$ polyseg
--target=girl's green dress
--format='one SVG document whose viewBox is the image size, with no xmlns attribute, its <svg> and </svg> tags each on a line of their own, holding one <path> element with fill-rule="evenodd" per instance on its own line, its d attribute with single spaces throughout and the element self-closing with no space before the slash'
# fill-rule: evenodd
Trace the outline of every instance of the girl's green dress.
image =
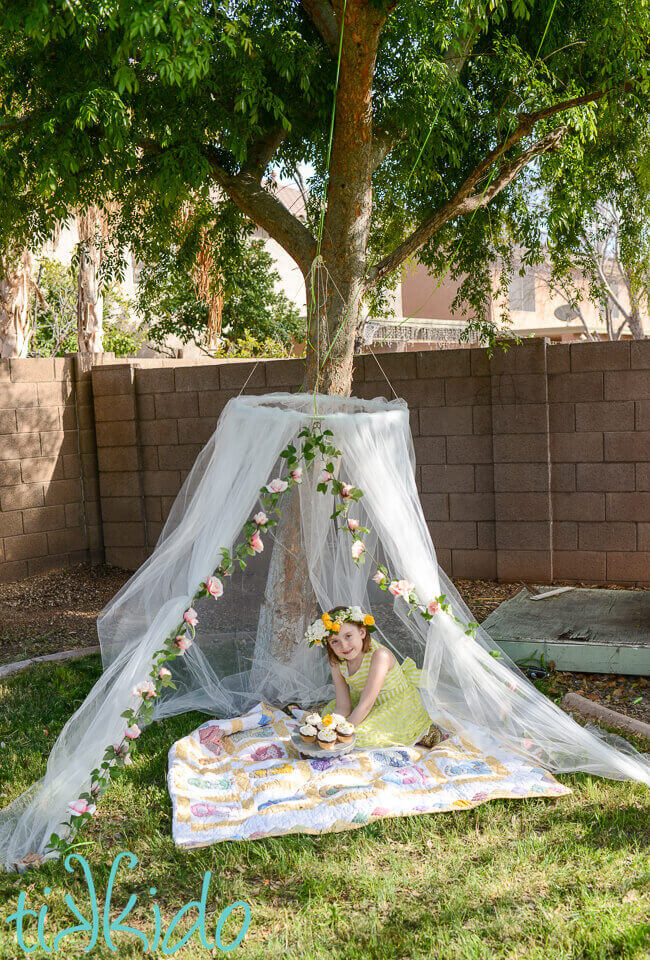
<svg viewBox="0 0 650 960">
<path fill-rule="evenodd" d="M 355 746 L 363 748 L 381 746 L 412 745 L 428 732 L 432 722 L 423 704 L 417 687 L 420 677 L 420 672 L 412 658 L 406 658 L 401 665 L 398 661 L 388 672 L 381 689 L 369 714 L 356 728 L 357 737 Z M 350 690 L 352 708 L 357 706 L 366 681 L 373 652 L 383 646 L 371 637 L 369 650 L 365 654 L 358 670 L 350 676 L 347 671 L 347 660 L 341 663 L 341 672 Z M 324 713 L 336 712 L 336 700 L 331 700 L 324 709 Z"/>
</svg>

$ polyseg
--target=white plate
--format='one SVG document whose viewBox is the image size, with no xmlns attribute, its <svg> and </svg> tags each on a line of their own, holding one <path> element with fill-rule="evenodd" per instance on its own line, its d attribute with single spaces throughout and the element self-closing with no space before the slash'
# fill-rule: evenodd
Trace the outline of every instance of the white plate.
<svg viewBox="0 0 650 960">
<path fill-rule="evenodd" d="M 297 728 L 291 732 L 291 739 L 293 744 L 299 752 L 307 756 L 317 758 L 323 758 L 340 756 L 350 753 L 354 748 L 356 740 L 356 733 L 354 734 L 352 742 L 346 744 L 338 741 L 334 749 L 321 748 L 317 740 L 312 743 L 306 743 L 302 739 Z"/>
</svg>

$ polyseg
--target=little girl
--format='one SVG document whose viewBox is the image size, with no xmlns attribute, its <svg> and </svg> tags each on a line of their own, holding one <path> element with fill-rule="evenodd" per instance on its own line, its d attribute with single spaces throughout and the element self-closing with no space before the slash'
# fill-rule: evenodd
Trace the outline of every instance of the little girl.
<svg viewBox="0 0 650 960">
<path fill-rule="evenodd" d="M 326 648 L 337 697 L 324 708 L 325 713 L 337 712 L 343 715 L 356 727 L 356 747 L 412 745 L 424 738 L 432 727 L 436 730 L 422 702 L 417 686 L 421 674 L 412 658 L 406 658 L 401 665 L 390 650 L 373 639 L 369 633 L 374 627 L 373 617 L 363 615 L 359 607 L 349 608 L 338 606 L 323 615 Z"/>
</svg>

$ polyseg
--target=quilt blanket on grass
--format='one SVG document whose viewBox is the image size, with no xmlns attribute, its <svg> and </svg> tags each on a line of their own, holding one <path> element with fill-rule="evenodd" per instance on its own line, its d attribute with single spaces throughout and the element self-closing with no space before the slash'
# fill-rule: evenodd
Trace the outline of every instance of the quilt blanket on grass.
<svg viewBox="0 0 650 960">
<path fill-rule="evenodd" d="M 227 720 L 210 720 L 174 744 L 169 751 L 167 781 L 173 807 L 172 837 L 179 847 L 200 847 L 227 840 L 250 839 L 301 832 L 314 834 L 352 829 L 380 818 L 465 809 L 496 798 L 555 797 L 572 793 L 549 773 L 491 740 L 490 752 L 477 748 L 466 736 L 452 735 L 433 748 L 407 747 L 361 750 L 342 757 L 310 759 L 303 758 L 290 740 L 290 731 L 301 722 L 284 712 L 261 703 L 248 714 Z"/>
</svg>

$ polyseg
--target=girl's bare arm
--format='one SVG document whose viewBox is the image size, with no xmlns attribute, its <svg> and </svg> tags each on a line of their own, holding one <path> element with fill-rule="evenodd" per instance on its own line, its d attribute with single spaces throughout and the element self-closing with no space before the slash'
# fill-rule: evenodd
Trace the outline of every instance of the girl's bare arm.
<svg viewBox="0 0 650 960">
<path fill-rule="evenodd" d="M 335 663 L 331 663 L 330 665 L 336 693 L 336 710 L 344 716 L 348 716 L 352 708 L 350 693 L 349 687 L 343 677 L 339 665 Z"/>
<path fill-rule="evenodd" d="M 387 648 L 379 648 L 373 652 L 370 662 L 369 672 L 359 702 L 348 718 L 355 726 L 365 720 L 374 704 L 389 670 L 395 661 L 392 653 Z"/>
</svg>

